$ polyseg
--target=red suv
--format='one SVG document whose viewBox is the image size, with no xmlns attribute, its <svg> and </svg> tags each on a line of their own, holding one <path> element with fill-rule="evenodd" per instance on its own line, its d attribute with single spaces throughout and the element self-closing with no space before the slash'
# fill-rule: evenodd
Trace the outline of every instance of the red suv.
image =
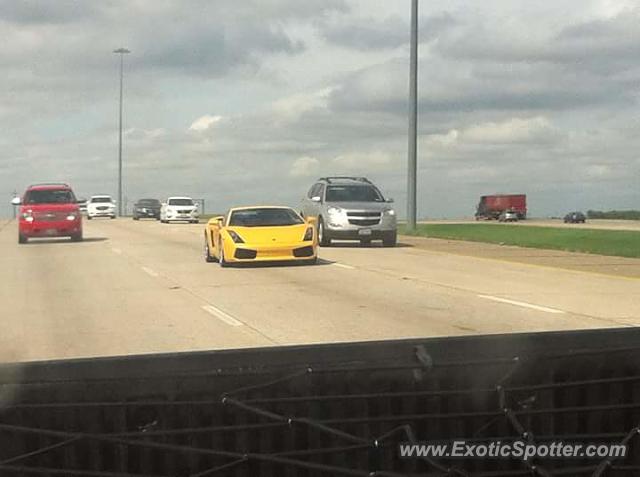
<svg viewBox="0 0 640 477">
<path fill-rule="evenodd" d="M 27 242 L 29 238 L 44 237 L 70 237 L 74 241 L 82 241 L 82 218 L 75 195 L 69 185 L 56 183 L 57 184 L 38 184 L 29 186 L 22 199 L 17 198 L 13 200 L 13 205 L 20 205 L 19 216 L 19 232 L 18 241 L 22 244 Z"/>
</svg>

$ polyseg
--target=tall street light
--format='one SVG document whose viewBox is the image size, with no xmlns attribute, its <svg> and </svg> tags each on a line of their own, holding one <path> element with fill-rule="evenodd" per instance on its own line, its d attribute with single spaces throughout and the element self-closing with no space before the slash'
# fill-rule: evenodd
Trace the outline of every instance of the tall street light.
<svg viewBox="0 0 640 477">
<path fill-rule="evenodd" d="M 119 104 L 119 138 L 118 161 L 118 212 L 120 217 L 123 217 L 122 198 L 123 191 L 122 170 L 122 147 L 123 113 L 123 63 L 124 55 L 130 53 L 130 50 L 124 48 L 120 48 L 113 51 L 115 53 L 120 55 L 120 81 Z"/>
<path fill-rule="evenodd" d="M 412 0 L 411 11 L 411 28 L 410 61 L 409 110 L 408 172 L 407 195 L 407 225 L 409 230 L 415 230 L 417 218 L 417 134 L 418 112 L 417 82 L 418 76 L 418 0 Z"/>
</svg>

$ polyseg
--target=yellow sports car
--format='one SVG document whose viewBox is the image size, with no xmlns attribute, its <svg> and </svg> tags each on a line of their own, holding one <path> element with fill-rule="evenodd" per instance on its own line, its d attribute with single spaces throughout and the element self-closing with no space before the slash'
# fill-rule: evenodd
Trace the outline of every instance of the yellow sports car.
<svg viewBox="0 0 640 477">
<path fill-rule="evenodd" d="M 276 261 L 303 261 L 309 263 L 317 263 L 317 236 L 314 218 L 305 220 L 295 211 L 288 207 L 259 206 L 261 207 L 251 207 L 233 208 L 224 216 L 215 217 L 209 220 L 206 226 L 204 241 L 204 255 L 207 262 L 217 261 L 223 267 L 233 263 Z"/>
</svg>

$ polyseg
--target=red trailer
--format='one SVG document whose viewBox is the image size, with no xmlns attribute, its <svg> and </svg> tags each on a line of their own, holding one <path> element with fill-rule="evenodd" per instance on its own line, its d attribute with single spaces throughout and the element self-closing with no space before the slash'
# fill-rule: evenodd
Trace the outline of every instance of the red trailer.
<svg viewBox="0 0 640 477">
<path fill-rule="evenodd" d="M 497 195 L 490 195 L 482 196 L 477 207 L 476 219 L 497 219 L 502 212 L 508 210 L 512 210 L 516 212 L 519 219 L 525 219 L 527 213 L 526 194 L 499 194 Z"/>
</svg>

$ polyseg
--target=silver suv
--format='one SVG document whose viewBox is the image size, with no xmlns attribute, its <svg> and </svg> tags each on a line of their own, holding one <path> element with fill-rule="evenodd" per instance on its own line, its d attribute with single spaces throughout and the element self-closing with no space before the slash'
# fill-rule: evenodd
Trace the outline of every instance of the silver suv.
<svg viewBox="0 0 640 477">
<path fill-rule="evenodd" d="M 367 179 L 363 177 L 325 177 L 318 180 L 311 188 L 302 202 L 301 209 L 301 214 L 306 217 L 316 217 L 318 225 L 318 239 L 321 246 L 330 246 L 332 239 L 343 240 L 358 240 L 364 244 L 369 244 L 373 240 L 382 240 L 385 247 L 392 247 L 396 245 L 397 237 L 397 231 L 396 212 L 390 204 L 394 199 L 385 199 L 377 187 Z"/>
</svg>

